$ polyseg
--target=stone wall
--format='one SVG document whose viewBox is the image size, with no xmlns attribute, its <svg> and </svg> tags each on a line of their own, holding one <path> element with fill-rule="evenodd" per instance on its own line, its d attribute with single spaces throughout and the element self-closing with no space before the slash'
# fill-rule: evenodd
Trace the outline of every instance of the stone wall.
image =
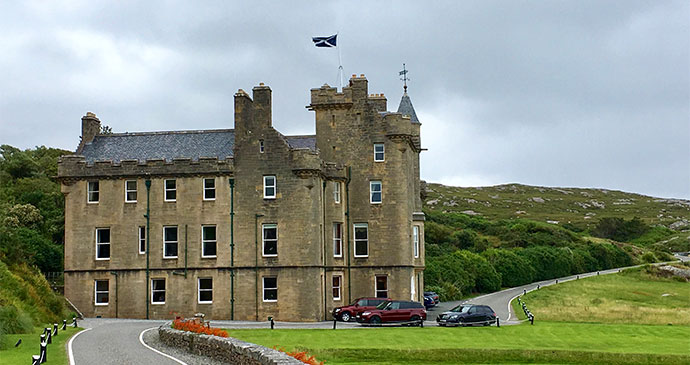
<svg viewBox="0 0 690 365">
<path fill-rule="evenodd" d="M 286 354 L 276 350 L 243 341 L 233 338 L 223 338 L 215 336 L 197 334 L 189 332 L 172 329 L 169 322 L 159 327 L 158 333 L 161 341 L 166 345 L 183 349 L 193 354 L 211 357 L 215 360 L 231 364 L 248 365 L 298 364 L 303 364 L 302 362 Z"/>
</svg>

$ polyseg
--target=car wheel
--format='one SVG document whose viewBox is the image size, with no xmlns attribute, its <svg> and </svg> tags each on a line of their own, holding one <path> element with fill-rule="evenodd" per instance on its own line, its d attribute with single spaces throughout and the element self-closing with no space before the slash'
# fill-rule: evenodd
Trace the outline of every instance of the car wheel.
<svg viewBox="0 0 690 365">
<path fill-rule="evenodd" d="M 340 317 L 343 322 L 349 322 L 351 320 L 351 316 L 349 312 L 343 312 Z"/>
<path fill-rule="evenodd" d="M 413 315 L 410 319 L 412 327 L 413 326 L 418 326 L 419 324 L 420 317 L 416 315 Z"/>
<path fill-rule="evenodd" d="M 381 323 L 381 318 L 377 316 L 374 316 L 370 318 L 369 323 L 372 324 L 377 325 Z"/>
</svg>

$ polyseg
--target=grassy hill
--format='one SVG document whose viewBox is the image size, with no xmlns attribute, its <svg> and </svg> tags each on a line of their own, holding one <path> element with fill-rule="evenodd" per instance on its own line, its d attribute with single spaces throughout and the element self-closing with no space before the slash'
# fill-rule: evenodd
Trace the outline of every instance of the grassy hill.
<svg viewBox="0 0 690 365">
<path fill-rule="evenodd" d="M 690 244 L 690 200 L 657 198 L 633 193 L 602 189 L 564 188 L 555 188 L 510 184 L 485 187 L 454 187 L 431 183 L 426 185 L 424 205 L 426 211 L 447 213 L 452 212 L 484 217 L 490 220 L 501 220 L 524 219 L 558 225 L 575 232 L 587 232 L 592 230 L 602 217 L 616 217 L 629 220 L 637 216 L 645 223 L 659 228 L 634 242 L 641 246 L 656 242 L 667 241 L 667 246 L 681 250 Z"/>
</svg>

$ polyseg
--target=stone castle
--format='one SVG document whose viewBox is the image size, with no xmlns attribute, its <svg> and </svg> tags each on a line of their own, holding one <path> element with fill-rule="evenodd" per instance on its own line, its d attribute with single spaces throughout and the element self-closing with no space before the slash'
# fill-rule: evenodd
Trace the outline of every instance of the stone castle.
<svg viewBox="0 0 690 365">
<path fill-rule="evenodd" d="M 253 88 L 251 97 L 241 89 L 234 96 L 234 129 L 102 134 L 100 120 L 91 112 L 82 118 L 82 136 L 76 154 L 60 158 L 58 174 L 65 200 L 65 295 L 85 316 L 166 319 L 176 314 L 187 316 L 200 312 L 213 319 L 253 320 L 314 321 L 331 319 L 332 309 L 363 296 L 423 301 L 424 238 L 424 215 L 421 209 L 419 167 L 420 125 L 407 92 L 403 96 L 397 112 L 387 112 L 387 101 L 383 94 L 369 94 L 367 78 L 354 75 L 341 92 L 327 85 L 311 90 L 311 102 L 306 108 L 315 112 L 316 135 L 286 137 L 272 127 L 272 89 L 262 84 Z"/>
</svg>

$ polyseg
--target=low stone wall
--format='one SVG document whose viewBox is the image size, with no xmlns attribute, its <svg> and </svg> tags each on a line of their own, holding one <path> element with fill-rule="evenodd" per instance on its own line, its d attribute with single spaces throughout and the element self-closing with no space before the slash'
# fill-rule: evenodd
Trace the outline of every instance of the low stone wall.
<svg viewBox="0 0 690 365">
<path fill-rule="evenodd" d="M 205 335 L 172 329 L 170 321 L 159 327 L 158 333 L 161 341 L 166 345 L 183 349 L 193 354 L 207 356 L 219 361 L 231 364 L 254 365 L 292 364 L 299 365 L 304 363 L 279 351 L 262 346 L 246 342 L 233 338 L 224 338 L 215 336 Z"/>
</svg>

